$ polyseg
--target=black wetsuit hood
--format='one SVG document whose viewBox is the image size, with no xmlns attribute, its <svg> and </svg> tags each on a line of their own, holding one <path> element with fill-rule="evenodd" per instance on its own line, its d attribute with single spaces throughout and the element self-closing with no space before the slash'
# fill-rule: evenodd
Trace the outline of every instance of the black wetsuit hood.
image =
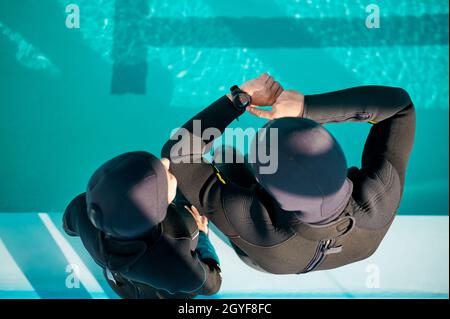
<svg viewBox="0 0 450 319">
<path fill-rule="evenodd" d="M 162 222 L 165 218 L 168 206 L 168 187 L 167 174 L 160 160 L 153 155 L 142 151 L 125 153 L 110 160 L 97 169 L 89 181 L 86 193 L 86 200 L 88 216 L 94 226 L 106 234 L 119 239 L 130 239 L 142 237 L 152 231 L 153 227 Z"/>
<path fill-rule="evenodd" d="M 273 154 L 278 154 L 278 166 L 275 172 L 267 174 L 263 173 L 265 164 L 260 161 L 258 156 L 253 156 L 256 160 L 252 166 L 257 180 L 278 203 L 283 210 L 295 212 L 300 221 L 307 223 L 326 223 L 337 217 L 344 209 L 352 193 L 352 183 L 347 177 L 347 165 L 344 153 L 336 140 L 323 126 L 309 119 L 292 117 L 279 119 L 268 122 L 253 141 L 251 153 L 257 154 L 259 148 L 263 146 Z M 277 130 L 277 134 L 270 134 L 271 129 Z"/>
<path fill-rule="evenodd" d="M 165 298 L 184 298 L 204 292 L 198 289 L 208 289 L 211 282 L 206 283 L 209 267 L 200 261 L 196 251 L 199 239 L 199 230 L 191 214 L 185 209 L 174 204 L 169 205 L 163 221 L 152 228 L 150 232 L 140 238 L 130 239 L 121 239 L 109 236 L 95 227 L 88 218 L 85 194 L 84 192 L 73 199 L 66 208 L 63 219 L 63 227 L 66 233 L 72 236 L 80 236 L 84 246 L 96 263 L 109 272 L 122 288 L 114 290 L 121 296 L 128 298 L 161 298 L 152 296 L 155 292 L 166 295 Z M 129 287 L 129 283 L 140 288 L 131 288 L 132 293 L 127 297 L 123 295 L 125 287 Z M 118 287 L 113 285 L 113 289 Z"/>
</svg>

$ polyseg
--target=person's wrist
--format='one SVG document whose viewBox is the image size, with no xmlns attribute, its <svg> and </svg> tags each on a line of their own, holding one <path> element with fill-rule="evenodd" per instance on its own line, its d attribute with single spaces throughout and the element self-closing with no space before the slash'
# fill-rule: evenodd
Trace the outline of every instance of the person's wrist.
<svg viewBox="0 0 450 319">
<path fill-rule="evenodd" d="M 241 86 L 234 86 L 230 89 L 234 91 L 226 94 L 227 98 L 232 102 L 235 108 L 239 111 L 245 111 L 246 107 L 251 104 L 252 99 L 252 95 L 250 95 L 254 92 L 247 92 L 250 91 L 246 88 L 245 84 Z M 240 91 L 245 94 L 248 95 L 250 100 L 246 102 L 235 102 L 236 97 L 240 94 L 240 93 L 236 93 L 236 95 L 234 95 L 235 90 L 236 91 Z M 249 104 L 247 105 L 244 108 L 244 104 Z"/>
</svg>

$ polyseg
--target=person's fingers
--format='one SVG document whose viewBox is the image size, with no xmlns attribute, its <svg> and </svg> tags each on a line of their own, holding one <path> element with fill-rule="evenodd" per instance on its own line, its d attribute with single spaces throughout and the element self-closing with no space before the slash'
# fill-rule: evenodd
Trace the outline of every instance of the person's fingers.
<svg viewBox="0 0 450 319">
<path fill-rule="evenodd" d="M 270 91 L 272 95 L 275 95 L 281 85 L 280 84 L 278 81 L 274 81 L 270 88 Z"/>
<path fill-rule="evenodd" d="M 267 81 L 268 78 L 270 77 L 268 73 L 264 73 L 260 75 L 260 77 L 264 82 Z"/>
<path fill-rule="evenodd" d="M 200 217 L 199 213 L 197 213 L 199 212 L 195 210 L 195 211 L 187 206 L 184 206 L 191 214 L 194 218 L 196 221 L 197 222 L 199 221 Z M 195 206 L 190 206 L 193 207 Z"/>
<path fill-rule="evenodd" d="M 268 120 L 272 119 L 273 114 L 272 110 L 265 110 L 254 107 L 247 107 L 247 111 L 252 114 L 261 118 L 270 119 Z"/>
<path fill-rule="evenodd" d="M 277 81 L 278 85 L 276 92 L 274 94 L 275 100 L 277 100 L 283 92 L 284 90 L 280 83 L 278 82 Z"/>
<path fill-rule="evenodd" d="M 198 210 L 195 206 L 191 205 L 191 208 L 192 210 L 195 214 L 200 216 L 200 214 Z"/>
<path fill-rule="evenodd" d="M 195 217 L 197 219 L 201 220 L 201 216 L 202 217 L 199 212 L 197 208 L 195 206 L 191 205 L 191 209 L 192 213 Z"/>
<path fill-rule="evenodd" d="M 276 89 L 277 84 L 278 86 L 278 82 L 274 80 L 269 87 L 269 91 L 271 91 L 271 92 L 275 90 L 273 89 Z"/>
<path fill-rule="evenodd" d="M 280 87 L 280 86 L 279 82 L 275 81 L 271 86 L 269 89 L 269 97 L 268 95 L 269 101 L 267 102 L 271 105 L 275 103 L 277 98 L 277 95 L 276 95 Z"/>
</svg>

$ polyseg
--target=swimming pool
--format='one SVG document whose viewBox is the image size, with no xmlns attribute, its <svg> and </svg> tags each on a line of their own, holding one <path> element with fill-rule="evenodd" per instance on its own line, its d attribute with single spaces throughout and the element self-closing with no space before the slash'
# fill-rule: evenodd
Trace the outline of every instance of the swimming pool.
<svg viewBox="0 0 450 319">
<path fill-rule="evenodd" d="M 448 118 L 449 114 L 448 35 L 448 1 L 391 0 L 342 2 L 322 0 L 227 1 L 181 0 L 175 3 L 167 0 L 97 0 L 68 0 L 27 2 L 25 11 L 21 2 L 0 0 L 0 144 L 1 150 L 0 209 L 8 219 L 10 214 L 28 212 L 32 215 L 17 215 L 17 221 L 1 228 L 0 238 L 6 237 L 15 223 L 29 223 L 20 216 L 37 216 L 35 212 L 61 212 L 72 197 L 83 189 L 89 176 L 100 163 L 123 151 L 143 149 L 156 153 L 174 128 L 222 94 L 233 84 L 240 83 L 265 71 L 275 76 L 285 87 L 300 90 L 305 93 L 316 93 L 364 84 L 397 85 L 408 90 L 417 108 L 417 135 L 407 174 L 405 193 L 399 213 L 407 218 L 448 218 Z M 368 127 L 362 123 L 328 126 L 342 144 L 350 165 L 358 165 Z M 81 29 L 68 29 L 65 25 L 65 6 L 71 3 L 80 5 Z M 380 6 L 381 29 L 366 29 L 366 7 L 373 2 Z M 246 114 L 237 125 L 243 127 L 258 127 L 265 123 Z M 20 236 L 2 243 L 19 258 Z M 436 255 L 436 262 L 449 269 L 444 257 Z M 448 284 L 436 290 L 448 295 Z M 443 236 L 448 239 L 448 228 L 439 228 Z M 433 233 L 431 225 L 424 232 Z M 344 296 L 340 290 L 334 296 Z"/>
</svg>

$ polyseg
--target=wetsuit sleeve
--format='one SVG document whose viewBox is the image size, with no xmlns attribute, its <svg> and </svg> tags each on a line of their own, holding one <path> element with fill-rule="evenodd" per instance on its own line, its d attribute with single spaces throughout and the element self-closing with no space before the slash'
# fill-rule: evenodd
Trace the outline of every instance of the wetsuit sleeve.
<svg viewBox="0 0 450 319">
<path fill-rule="evenodd" d="M 400 88 L 377 86 L 363 86 L 322 94 L 305 96 L 305 107 L 303 116 L 321 123 L 332 123 L 352 121 L 367 122 L 373 123 L 366 141 L 362 157 L 361 169 L 353 168 L 349 170 L 349 177 L 354 183 L 353 196 L 365 211 L 377 212 L 381 215 L 396 211 L 399 205 L 404 185 L 406 168 L 413 145 L 415 133 L 416 118 L 414 105 L 408 93 Z M 367 214 L 373 216 L 378 214 Z"/>
<path fill-rule="evenodd" d="M 161 291 L 167 292 L 166 298 L 172 298 L 183 294 L 187 296 L 206 295 L 212 295 L 219 291 L 221 284 L 221 278 L 220 269 L 217 264 L 211 263 L 207 260 L 201 260 L 198 252 L 190 250 L 190 239 L 180 239 L 169 242 L 169 246 L 161 243 L 150 248 L 144 243 L 140 241 L 114 242 L 109 240 L 107 250 L 115 252 L 108 259 L 107 268 L 113 271 L 117 270 L 124 277 L 136 283 L 147 285 Z M 175 252 L 170 252 L 171 247 Z"/>
<path fill-rule="evenodd" d="M 162 149 L 161 156 L 171 159 L 184 156 L 204 154 L 208 152 L 215 138 L 219 137 L 230 123 L 241 115 L 245 111 L 236 109 L 230 99 L 225 95 L 197 114 L 183 125 L 176 133 L 171 136 L 170 140 L 166 142 Z"/>
<path fill-rule="evenodd" d="M 220 262 L 217 254 L 214 248 L 209 239 L 208 235 L 206 234 L 202 231 L 199 232 L 199 237 L 197 246 L 196 251 L 199 256 L 200 260 L 201 260 L 207 263 L 211 263 L 216 265 L 220 265 Z"/>
<path fill-rule="evenodd" d="M 226 184 L 214 166 L 203 158 L 203 154 L 209 151 L 215 139 L 219 137 L 230 123 L 241 115 L 245 111 L 236 109 L 227 96 L 223 96 L 184 124 L 165 144 L 162 149 L 161 156 L 171 159 L 170 171 L 174 174 L 177 179 L 179 188 L 183 194 L 190 203 L 198 208 L 201 213 L 206 214 L 214 211 L 221 207 L 221 193 L 224 187 L 234 187 L 230 184 Z"/>
<path fill-rule="evenodd" d="M 217 256 L 215 253 L 214 249 L 207 238 L 209 244 L 208 248 L 212 248 L 212 251 L 207 251 L 205 250 L 199 251 L 197 246 L 197 253 L 199 254 L 199 258 L 204 265 L 206 265 L 206 278 L 205 282 L 201 288 L 194 294 L 199 295 L 212 295 L 217 293 L 220 289 L 222 282 L 221 271 L 218 260 Z"/>
</svg>

